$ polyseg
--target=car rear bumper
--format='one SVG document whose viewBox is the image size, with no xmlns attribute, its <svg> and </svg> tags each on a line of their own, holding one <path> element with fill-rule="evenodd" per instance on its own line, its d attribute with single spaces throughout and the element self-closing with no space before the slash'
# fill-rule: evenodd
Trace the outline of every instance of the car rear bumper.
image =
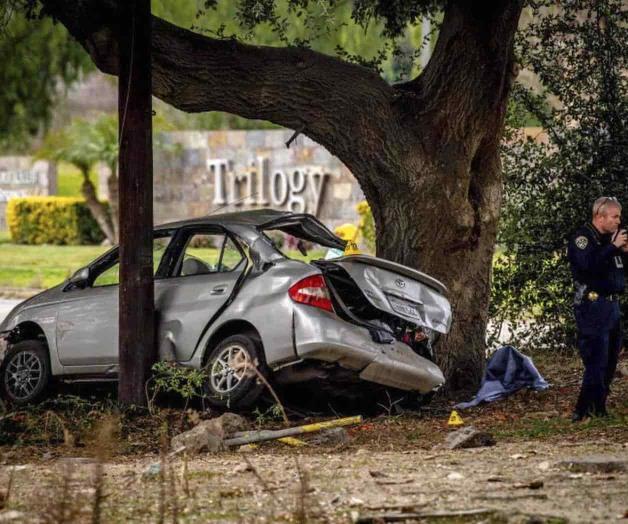
<svg viewBox="0 0 628 524">
<path fill-rule="evenodd" d="M 410 347 L 403 343 L 397 341 L 391 344 L 380 344 L 373 341 L 367 329 L 347 322 L 330 313 L 309 306 L 295 305 L 294 312 L 294 340 L 296 352 L 301 359 L 312 359 L 337 363 L 343 367 L 357 371 L 361 379 L 400 389 L 425 393 L 436 390 L 444 384 L 445 380 L 440 368 L 432 362 L 414 353 Z"/>
</svg>

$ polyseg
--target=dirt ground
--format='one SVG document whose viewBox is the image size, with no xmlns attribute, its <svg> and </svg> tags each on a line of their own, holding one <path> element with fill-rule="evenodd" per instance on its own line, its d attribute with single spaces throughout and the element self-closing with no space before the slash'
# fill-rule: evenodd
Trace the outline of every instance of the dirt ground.
<svg viewBox="0 0 628 524">
<path fill-rule="evenodd" d="M 250 452 L 239 451 L 166 459 L 158 453 L 161 428 L 152 419 L 140 419 L 133 428 L 118 420 L 122 427 L 103 444 L 85 436 L 71 437 L 79 422 L 60 408 L 52 415 L 42 412 L 38 424 L 17 418 L 0 427 L 5 434 L 0 454 L 0 522 L 481 522 L 607 522 L 628 519 L 628 377 L 617 378 L 611 402 L 614 417 L 572 425 L 568 418 L 578 385 L 580 369 L 575 360 L 536 363 L 553 387 L 542 393 L 520 392 L 509 399 L 463 412 L 464 421 L 492 434 L 497 442 L 494 447 L 454 450 L 435 449 L 448 435 L 447 419 L 452 403 L 441 400 L 419 413 L 379 416 L 349 430 L 350 440 L 347 444 L 312 445 L 297 449 L 278 443 L 267 443 Z M 562 463 L 593 456 L 604 456 L 608 467 L 590 473 Z M 111 416 L 100 410 L 83 416 L 99 419 Z M 45 424 L 48 437 L 34 437 L 37 428 Z M 55 437 L 55 416 L 65 430 Z M 254 423 L 278 427 L 258 416 Z M 183 420 L 180 411 L 170 415 L 172 420 Z M 169 432 L 177 433 L 176 424 L 169 425 Z"/>
</svg>

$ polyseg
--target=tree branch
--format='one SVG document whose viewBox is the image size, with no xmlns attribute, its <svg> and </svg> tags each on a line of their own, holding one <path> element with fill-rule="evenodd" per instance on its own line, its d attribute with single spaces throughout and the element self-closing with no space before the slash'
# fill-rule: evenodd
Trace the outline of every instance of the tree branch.
<svg viewBox="0 0 628 524">
<path fill-rule="evenodd" d="M 434 138 L 436 142 L 448 142 L 451 138 L 462 140 L 469 136 L 493 135 L 499 138 L 502 118 L 513 78 L 513 41 L 522 7 L 522 0 L 486 0 L 482 2 L 470 2 L 466 0 L 449 0 L 433 54 L 424 72 L 410 82 L 395 86 L 398 90 L 414 95 L 417 115 L 429 115 L 434 128 L 441 131 Z"/>
<path fill-rule="evenodd" d="M 391 106 L 393 90 L 375 71 L 304 48 L 283 48 L 247 45 L 233 40 L 213 39 L 176 26 L 153 16 L 153 95 L 186 112 L 224 111 L 252 119 L 263 119 L 291 129 L 300 130 L 342 158 L 345 152 L 368 149 L 369 143 L 379 150 L 386 135 L 386 126 L 378 123 L 390 122 L 394 112 Z M 99 69 L 115 76 L 118 72 L 117 45 L 117 0 L 42 0 L 45 13 L 59 20 L 86 49 Z"/>
</svg>

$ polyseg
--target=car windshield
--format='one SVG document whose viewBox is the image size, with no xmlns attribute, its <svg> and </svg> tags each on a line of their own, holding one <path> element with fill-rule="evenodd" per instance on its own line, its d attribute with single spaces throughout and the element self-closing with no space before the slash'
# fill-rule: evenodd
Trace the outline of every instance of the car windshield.
<svg viewBox="0 0 628 524">
<path fill-rule="evenodd" d="M 329 250 L 329 248 L 324 247 L 314 242 L 302 239 L 279 230 L 264 230 L 263 234 L 268 240 L 284 257 L 295 260 L 301 260 L 307 262 L 324 258 Z"/>
</svg>

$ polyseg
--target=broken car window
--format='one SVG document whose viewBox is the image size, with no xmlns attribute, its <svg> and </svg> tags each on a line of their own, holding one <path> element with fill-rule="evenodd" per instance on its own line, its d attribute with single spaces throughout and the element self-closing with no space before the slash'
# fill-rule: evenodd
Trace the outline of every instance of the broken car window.
<svg viewBox="0 0 628 524">
<path fill-rule="evenodd" d="M 231 239 L 223 234 L 201 233 L 192 234 L 186 245 L 179 271 L 179 276 L 189 276 L 193 275 L 215 273 L 232 271 L 242 260 L 242 255 Z"/>
<path fill-rule="evenodd" d="M 119 284 L 119 264 L 118 257 L 116 254 L 114 265 L 109 265 L 101 272 L 97 275 L 93 282 L 92 287 L 99 287 Z M 172 237 L 171 232 L 153 239 L 153 274 L 155 274 L 161 262 L 163 256 L 169 244 Z"/>
<path fill-rule="evenodd" d="M 262 233 L 274 247 L 278 251 L 287 258 L 309 262 L 309 261 L 324 258 L 327 248 L 324 247 L 314 242 L 306 240 L 279 230 L 267 230 Z"/>
</svg>

